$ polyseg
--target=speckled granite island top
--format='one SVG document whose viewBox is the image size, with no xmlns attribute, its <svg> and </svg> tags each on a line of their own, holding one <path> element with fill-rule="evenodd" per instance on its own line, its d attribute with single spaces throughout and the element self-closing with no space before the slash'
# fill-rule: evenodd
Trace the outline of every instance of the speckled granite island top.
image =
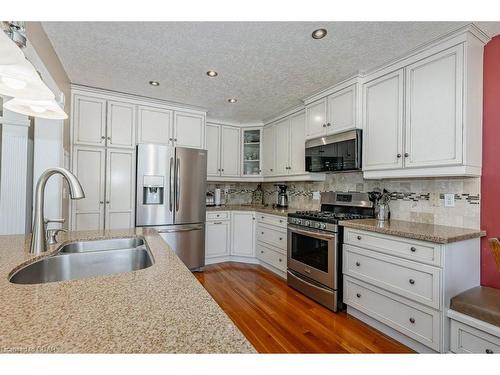
<svg viewBox="0 0 500 375">
<path fill-rule="evenodd" d="M 86 239 L 97 239 L 143 235 L 155 261 L 151 267 L 137 271 L 77 280 L 29 285 L 12 284 L 7 280 L 13 270 L 33 261 L 34 257 L 28 254 L 29 236 L 0 236 L 0 352 L 111 353 L 254 353 L 255 350 L 208 293 L 154 230 L 131 229 L 122 231 L 100 232 L 71 232 L 67 235 L 60 234 L 61 243 Z M 43 257 L 55 253 L 60 245 L 54 245 Z"/>
<path fill-rule="evenodd" d="M 375 219 L 361 219 L 357 220 L 340 221 L 339 225 L 350 228 L 376 232 L 384 234 L 437 243 L 444 244 L 476 238 L 486 235 L 486 231 L 464 228 L 437 225 L 411 222 L 395 220 L 385 221 L 379 221 Z"/>
<path fill-rule="evenodd" d="M 282 216 L 286 217 L 289 213 L 293 213 L 299 210 L 293 209 L 273 208 L 272 206 L 252 205 L 223 205 L 221 206 L 212 206 L 206 207 L 207 212 L 214 211 L 252 211 L 274 215 Z"/>
</svg>

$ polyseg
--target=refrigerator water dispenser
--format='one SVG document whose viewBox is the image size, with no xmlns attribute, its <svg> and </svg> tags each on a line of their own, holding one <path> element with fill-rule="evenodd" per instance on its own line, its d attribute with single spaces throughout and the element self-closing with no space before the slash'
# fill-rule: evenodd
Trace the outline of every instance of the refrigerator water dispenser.
<svg viewBox="0 0 500 375">
<path fill-rule="evenodd" d="M 143 178 L 143 205 L 163 205 L 164 197 L 164 176 L 145 175 Z"/>
</svg>

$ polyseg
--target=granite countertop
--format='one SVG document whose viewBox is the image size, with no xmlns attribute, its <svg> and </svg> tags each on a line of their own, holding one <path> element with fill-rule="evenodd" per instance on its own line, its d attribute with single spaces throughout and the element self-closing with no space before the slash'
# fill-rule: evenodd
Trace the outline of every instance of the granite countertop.
<svg viewBox="0 0 500 375">
<path fill-rule="evenodd" d="M 299 210 L 296 209 L 284 208 L 274 208 L 268 204 L 267 206 L 259 205 L 244 204 L 242 205 L 233 205 L 211 206 L 206 207 L 207 212 L 212 211 L 253 211 L 263 213 L 287 217 L 288 213 L 293 213 Z"/>
<path fill-rule="evenodd" d="M 361 219 L 357 220 L 340 221 L 339 225 L 350 228 L 376 232 L 384 234 L 419 240 L 443 244 L 461 241 L 485 236 L 486 232 L 480 230 L 429 224 L 410 222 L 397 220 L 381 221 L 374 219 Z"/>
<path fill-rule="evenodd" d="M 51 246 L 48 252 L 35 258 L 28 253 L 30 235 L 0 236 L 0 348 L 0 352 L 101 353 L 255 353 L 254 349 L 229 318 L 169 247 L 154 230 L 131 229 L 118 231 L 94 232 L 72 232 L 60 235 L 61 244 L 69 241 L 143 235 L 154 258 L 154 265 L 143 270 L 86 279 L 30 285 L 12 284 L 7 280 L 12 271 L 38 258 L 55 253 L 60 245 Z"/>
<path fill-rule="evenodd" d="M 451 299 L 450 309 L 489 323 L 494 325 L 500 327 L 500 289 L 478 286 L 461 293 Z"/>
</svg>

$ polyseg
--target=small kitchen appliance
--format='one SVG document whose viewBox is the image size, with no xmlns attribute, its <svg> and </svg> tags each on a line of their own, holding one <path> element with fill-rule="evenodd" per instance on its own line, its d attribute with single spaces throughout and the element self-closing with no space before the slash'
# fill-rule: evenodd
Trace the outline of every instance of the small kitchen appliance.
<svg viewBox="0 0 500 375">
<path fill-rule="evenodd" d="M 287 185 L 279 184 L 274 185 L 277 186 L 279 189 L 277 200 L 277 207 L 282 208 L 287 208 L 288 206 L 288 197 L 286 192 L 287 188 Z"/>
<path fill-rule="evenodd" d="M 210 192 L 207 192 L 206 195 L 206 205 L 207 207 L 211 207 L 215 206 L 215 202 L 214 193 Z"/>
<path fill-rule="evenodd" d="M 354 192 L 322 192 L 321 197 L 321 211 L 300 211 L 288 214 L 287 269 L 287 281 L 288 285 L 313 299 L 331 310 L 336 311 L 342 307 L 342 257 L 343 227 L 338 225 L 339 221 L 356 219 L 373 218 L 375 215 L 373 202 L 369 198 L 368 193 Z"/>
</svg>

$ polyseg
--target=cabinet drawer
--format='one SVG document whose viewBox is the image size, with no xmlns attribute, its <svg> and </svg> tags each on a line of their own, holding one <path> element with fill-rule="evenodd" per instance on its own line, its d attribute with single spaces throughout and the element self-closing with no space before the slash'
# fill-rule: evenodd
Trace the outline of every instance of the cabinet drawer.
<svg viewBox="0 0 500 375">
<path fill-rule="evenodd" d="M 264 225 L 259 223 L 257 226 L 257 241 L 265 242 L 266 243 L 277 247 L 285 251 L 286 251 L 287 247 L 287 234 L 286 230 L 278 229 L 275 227 Z"/>
<path fill-rule="evenodd" d="M 206 215 L 206 220 L 229 220 L 230 216 L 230 213 L 227 211 L 223 211 L 219 212 L 207 212 Z"/>
<path fill-rule="evenodd" d="M 450 344 L 452 352 L 457 353 L 500 354 L 500 338 L 489 334 L 483 331 L 457 321 L 451 319 L 451 340 Z"/>
<path fill-rule="evenodd" d="M 439 351 L 439 339 L 440 325 L 439 312 L 397 296 L 385 291 L 346 276 L 344 279 L 344 302 L 348 305 L 391 327 L 396 330 L 433 349 Z"/>
<path fill-rule="evenodd" d="M 438 268 L 389 256 L 354 246 L 344 245 L 343 262 L 343 273 L 374 285 L 415 301 L 429 306 L 438 309 L 440 305 L 439 293 L 440 281 L 440 274 L 441 270 Z"/>
<path fill-rule="evenodd" d="M 257 252 L 257 258 L 262 261 L 286 273 L 287 266 L 287 262 L 286 255 L 273 250 L 261 244 L 257 244 L 256 248 Z"/>
<path fill-rule="evenodd" d="M 265 214 L 257 212 L 256 214 L 257 220 L 258 223 L 262 223 L 270 225 L 274 225 L 285 229 L 287 228 L 287 218 L 285 217 L 274 215 Z"/>
<path fill-rule="evenodd" d="M 440 245 L 419 241 L 409 240 L 402 238 L 392 236 L 388 236 L 377 233 L 357 230 L 346 228 L 344 234 L 344 243 L 357 246 L 362 247 L 381 252 L 391 255 L 434 265 L 441 265 L 440 250 Z"/>
</svg>

